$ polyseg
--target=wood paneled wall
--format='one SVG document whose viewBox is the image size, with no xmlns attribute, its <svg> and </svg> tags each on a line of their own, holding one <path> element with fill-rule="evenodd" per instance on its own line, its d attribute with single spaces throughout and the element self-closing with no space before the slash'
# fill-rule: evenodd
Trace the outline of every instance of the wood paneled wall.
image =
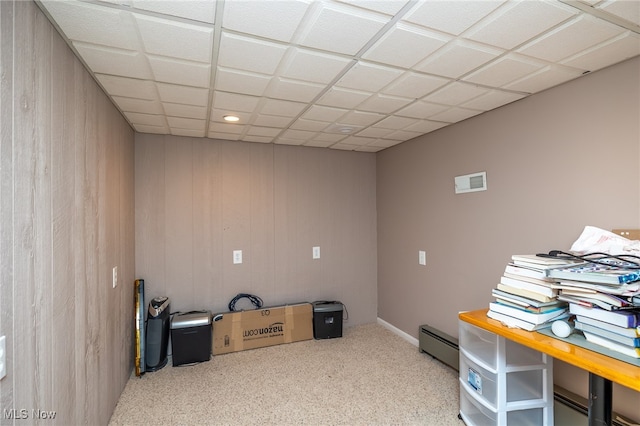
<svg viewBox="0 0 640 426">
<path fill-rule="evenodd" d="M 136 134 L 136 275 L 145 280 L 147 300 L 163 294 L 171 298 L 171 311 L 201 309 L 224 312 L 232 297 L 242 292 L 258 295 L 264 300 L 265 306 L 316 300 L 340 300 L 347 308 L 350 317 L 346 326 L 375 321 L 377 316 L 377 273 L 375 155 L 324 149 L 261 144 L 142 134 Z M 232 250 L 243 250 L 243 264 L 232 264 Z M 321 259 L 312 259 L 313 246 L 320 246 Z"/>
<path fill-rule="evenodd" d="M 59 424 L 106 424 L 129 377 L 133 363 L 134 201 L 133 132 L 36 5 L 29 1 L 1 1 L 0 5 L 1 69 L 0 96 L 0 335 L 6 336 L 7 376 L 0 381 L 0 423 Z M 53 420 L 37 420 L 37 410 L 56 412 Z M 112 269 L 118 266 L 119 286 L 112 288 Z"/>
</svg>

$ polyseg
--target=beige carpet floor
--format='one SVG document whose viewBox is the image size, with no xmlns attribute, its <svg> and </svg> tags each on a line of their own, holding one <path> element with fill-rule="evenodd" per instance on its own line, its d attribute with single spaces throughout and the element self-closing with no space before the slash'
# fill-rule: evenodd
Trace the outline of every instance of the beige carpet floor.
<svg viewBox="0 0 640 426">
<path fill-rule="evenodd" d="M 418 350 L 415 346 L 378 324 L 345 327 L 341 339 L 311 340 L 211 357 L 211 361 L 189 366 L 171 367 L 171 361 L 161 370 L 147 373 L 140 377 L 133 375 L 127 384 L 110 421 L 110 425 L 397 425 L 465 425 L 458 417 L 459 403 L 457 372 Z"/>
</svg>

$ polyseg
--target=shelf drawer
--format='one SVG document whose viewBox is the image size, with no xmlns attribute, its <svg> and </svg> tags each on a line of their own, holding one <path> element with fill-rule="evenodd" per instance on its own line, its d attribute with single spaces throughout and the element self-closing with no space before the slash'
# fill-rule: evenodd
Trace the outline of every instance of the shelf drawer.
<svg viewBox="0 0 640 426">
<path fill-rule="evenodd" d="M 497 365 L 498 353 L 498 336 L 494 334 L 474 326 L 466 322 L 460 321 L 459 326 L 459 347 L 471 354 L 488 368 L 495 369 Z"/>
<path fill-rule="evenodd" d="M 520 401 L 538 400 L 545 399 L 545 377 L 547 370 L 543 368 L 515 371 L 500 373 L 494 373 L 484 368 L 461 353 L 460 358 L 460 368 L 459 372 L 460 378 L 463 381 L 482 399 L 492 406 L 498 408 L 502 405 Z M 499 399 L 498 390 L 499 386 L 498 379 L 503 373 L 506 387 L 503 397 L 502 402 Z"/>
<path fill-rule="evenodd" d="M 466 386 L 461 382 L 460 391 L 460 413 L 464 421 L 467 426 L 483 426 L 498 425 L 498 420 L 497 413 L 484 406 L 467 393 Z"/>
<path fill-rule="evenodd" d="M 487 407 L 473 397 L 469 392 L 469 388 L 461 379 L 460 388 L 460 414 L 466 426 L 530 426 L 553 425 L 553 414 L 545 413 L 549 408 L 534 406 L 530 408 L 523 408 L 515 410 L 493 410 Z"/>
<path fill-rule="evenodd" d="M 487 403 L 494 407 L 497 405 L 497 375 L 484 368 L 470 360 L 465 355 L 461 353 L 460 358 L 460 367 L 459 372 L 460 380 L 468 385 L 470 390 Z"/>
</svg>

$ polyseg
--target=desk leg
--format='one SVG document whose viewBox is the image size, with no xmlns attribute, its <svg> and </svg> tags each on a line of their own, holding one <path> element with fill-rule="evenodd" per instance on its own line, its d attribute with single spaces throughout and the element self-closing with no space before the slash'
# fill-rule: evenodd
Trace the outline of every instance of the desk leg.
<svg viewBox="0 0 640 426">
<path fill-rule="evenodd" d="M 612 422 L 612 382 L 609 380 L 590 372 L 589 375 L 589 405 L 588 422 L 589 426 L 611 426 Z"/>
</svg>

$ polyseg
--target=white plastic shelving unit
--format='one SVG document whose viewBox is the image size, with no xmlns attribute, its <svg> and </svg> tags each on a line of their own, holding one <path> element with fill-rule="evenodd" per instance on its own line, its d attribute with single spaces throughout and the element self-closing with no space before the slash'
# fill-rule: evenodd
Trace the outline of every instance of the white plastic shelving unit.
<svg viewBox="0 0 640 426">
<path fill-rule="evenodd" d="M 459 371 L 460 391 L 460 415 L 467 426 L 500 425 L 543 425 L 554 426 L 553 402 L 553 358 L 460 320 L 459 327 L 460 367 Z"/>
</svg>

